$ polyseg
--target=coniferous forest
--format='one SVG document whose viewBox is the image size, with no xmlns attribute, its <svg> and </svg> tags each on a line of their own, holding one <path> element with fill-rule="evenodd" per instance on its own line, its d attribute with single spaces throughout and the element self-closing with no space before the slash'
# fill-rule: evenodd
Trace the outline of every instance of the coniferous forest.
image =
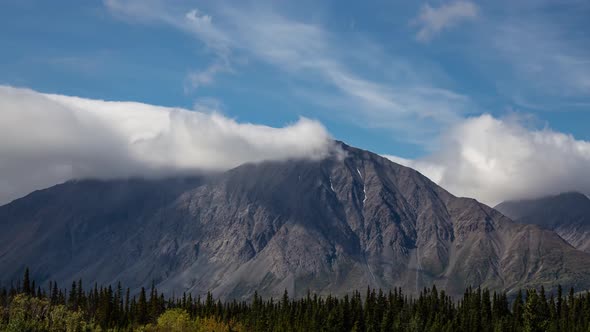
<svg viewBox="0 0 590 332">
<path fill-rule="evenodd" d="M 215 300 L 210 293 L 204 298 L 193 298 L 189 293 L 176 297 L 167 297 L 152 286 L 148 289 L 142 288 L 138 295 L 133 295 L 121 285 L 86 287 L 81 280 L 71 284 L 69 288 L 62 288 L 54 281 L 44 288 L 30 280 L 28 268 L 22 280 L 11 286 L 0 288 L 0 331 L 375 331 L 552 331 L 590 331 L 590 293 L 576 294 L 572 288 L 564 295 L 560 286 L 555 295 L 546 295 L 544 288 L 522 290 L 510 302 L 506 294 L 491 293 L 486 289 L 467 289 L 461 299 L 453 299 L 435 287 L 425 289 L 415 298 L 405 295 L 402 289 L 387 291 L 368 289 L 362 294 L 358 291 L 342 297 L 309 295 L 296 299 L 290 298 L 286 292 L 281 299 L 264 299 L 255 294 L 252 300 L 245 302 Z"/>
</svg>

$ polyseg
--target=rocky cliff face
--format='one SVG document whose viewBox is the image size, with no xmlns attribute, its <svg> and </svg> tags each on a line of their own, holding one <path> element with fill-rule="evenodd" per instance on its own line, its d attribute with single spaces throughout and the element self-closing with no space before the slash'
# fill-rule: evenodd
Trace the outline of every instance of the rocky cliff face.
<svg viewBox="0 0 590 332">
<path fill-rule="evenodd" d="M 590 252 L 590 199 L 586 196 L 580 193 L 574 192 L 570 192 L 553 196 L 545 197 L 538 199 L 504 202 L 495 207 L 497 209 L 517 222 L 529 224 L 536 224 L 547 229 L 553 230 L 569 243 L 580 250 Z"/>
<path fill-rule="evenodd" d="M 243 165 L 222 174 L 192 180 L 142 181 L 82 181 L 68 183 L 35 193 L 0 208 L 0 272 L 7 277 L 16 277 L 26 263 L 40 280 L 55 279 L 66 282 L 81 277 L 87 281 L 110 282 L 120 281 L 137 287 L 155 282 L 164 291 L 203 293 L 209 290 L 224 298 L 245 298 L 257 291 L 263 295 L 280 295 L 286 289 L 297 297 L 309 291 L 338 294 L 370 286 L 388 289 L 399 286 L 410 292 L 435 284 L 453 294 L 460 294 L 469 285 L 511 291 L 520 287 L 544 285 L 550 288 L 558 284 L 580 288 L 590 288 L 590 255 L 570 246 L 554 232 L 534 226 L 514 223 L 499 212 L 472 199 L 455 197 L 416 171 L 396 164 L 372 153 L 339 144 L 343 152 L 320 161 L 300 160 Z"/>
</svg>

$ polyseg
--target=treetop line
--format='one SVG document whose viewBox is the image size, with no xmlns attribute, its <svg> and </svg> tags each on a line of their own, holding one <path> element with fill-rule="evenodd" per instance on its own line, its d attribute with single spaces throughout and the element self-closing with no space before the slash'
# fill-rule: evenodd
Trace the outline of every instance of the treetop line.
<svg viewBox="0 0 590 332">
<path fill-rule="evenodd" d="M 404 294 L 400 287 L 388 292 L 368 288 L 363 297 L 359 291 L 340 297 L 311 294 L 299 299 L 290 298 L 286 291 L 280 299 L 264 299 L 255 293 L 251 301 L 216 301 L 210 292 L 203 298 L 193 298 L 191 294 L 166 298 L 153 284 L 148 294 L 143 286 L 137 296 L 131 296 L 129 287 L 124 290 L 120 282 L 116 287 L 95 285 L 91 290 L 84 290 L 82 280 L 72 283 L 70 290 L 60 289 L 56 282 L 50 282 L 47 290 L 35 285 L 26 269 L 21 283 L 0 289 L 0 331 L 98 331 L 102 330 L 125 331 L 169 331 L 173 330 L 194 331 L 478 331 L 588 331 L 590 327 L 590 293 L 575 294 L 573 287 L 565 297 L 559 285 L 556 295 L 546 296 L 544 288 L 519 291 L 511 304 L 505 293 L 498 293 L 479 288 L 468 288 L 460 299 L 455 300 L 435 287 L 426 288 L 415 298 Z"/>
</svg>

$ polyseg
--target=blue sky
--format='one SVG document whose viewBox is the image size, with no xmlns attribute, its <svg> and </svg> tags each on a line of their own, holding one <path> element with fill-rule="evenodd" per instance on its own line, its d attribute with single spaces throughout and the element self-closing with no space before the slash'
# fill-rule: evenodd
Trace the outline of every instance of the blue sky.
<svg viewBox="0 0 590 332">
<path fill-rule="evenodd" d="M 114 130 L 126 138 L 125 144 L 140 155 L 140 162 L 130 157 L 124 174 L 135 174 L 138 162 L 144 170 L 161 164 L 176 169 L 204 167 L 202 155 L 225 167 L 280 155 L 283 148 L 292 148 L 296 154 L 315 154 L 327 131 L 336 139 L 385 155 L 395 161 L 413 167 L 456 194 L 474 197 L 491 204 L 510 198 L 524 198 L 570 190 L 590 193 L 590 24 L 590 2 L 579 0 L 533 0 L 480 2 L 466 0 L 396 1 L 183 1 L 143 0 L 55 1 L 5 0 L 0 5 L 0 131 L 0 151 L 15 163 L 0 164 L 0 175 L 15 182 L 4 183 L 6 194 L 0 193 L 0 201 L 77 176 L 103 176 L 103 169 L 121 170 L 115 159 L 105 168 L 109 148 L 103 141 L 91 141 L 72 147 L 66 144 L 78 138 L 82 124 L 62 123 L 39 112 L 44 108 L 80 116 L 80 110 L 94 116 L 97 108 L 108 125 L 91 128 L 97 139 Z M 49 177 L 40 169 L 34 169 L 40 180 L 24 187 L 18 184 L 30 175 L 22 173 L 23 165 L 42 164 L 53 163 Z M 36 147 L 47 143 L 35 132 L 51 133 L 55 128 L 64 135 L 40 152 Z M 236 141 L 242 138 L 251 154 L 234 159 Z M 179 116 L 187 122 L 178 122 L 173 110 L 155 105 L 193 110 L 193 117 Z M 145 137 L 150 132 L 151 148 L 136 144 L 136 137 Z M 156 110 L 168 116 L 164 125 L 153 121 Z M 159 151 L 169 159 L 153 161 L 151 151 Z M 271 137 L 281 144 L 262 147 Z M 309 133 L 294 143 L 293 134 Z M 276 127 L 278 131 L 259 126 L 250 127 L 247 123 Z M 99 154 L 85 155 L 89 148 Z M 187 160 L 176 160 L 185 152 Z"/>
<path fill-rule="evenodd" d="M 499 117 L 518 115 L 527 118 L 530 125 L 551 128 L 585 140 L 590 138 L 590 26 L 585 20 L 590 14 L 590 4 L 586 1 L 530 1 L 485 3 L 448 1 L 376 1 L 364 2 L 342 1 L 252 2 L 185 1 L 160 3 L 153 1 L 10 1 L 3 1 L 0 13 L 2 49 L 0 53 L 0 83 L 46 92 L 109 100 L 131 100 L 160 105 L 192 108 L 197 103 L 214 103 L 226 115 L 244 121 L 278 126 L 296 121 L 300 115 L 320 120 L 335 137 L 367 149 L 412 158 L 419 157 L 432 149 L 440 132 L 461 118 L 486 113 Z M 187 14 L 192 11 L 203 22 L 203 31 L 187 27 Z M 191 74 L 203 73 L 205 82 L 191 83 Z M 263 47 L 275 48 L 266 54 Z M 269 35 L 256 35 L 265 30 Z"/>
</svg>

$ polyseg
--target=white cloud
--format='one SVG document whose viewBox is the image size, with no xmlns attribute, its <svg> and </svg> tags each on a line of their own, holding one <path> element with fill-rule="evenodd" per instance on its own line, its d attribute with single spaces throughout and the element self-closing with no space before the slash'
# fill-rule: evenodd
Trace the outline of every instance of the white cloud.
<svg viewBox="0 0 590 332">
<path fill-rule="evenodd" d="M 193 110 L 198 112 L 205 113 L 215 113 L 223 110 L 224 104 L 221 100 L 213 97 L 201 97 L 194 102 L 193 106 Z"/>
<path fill-rule="evenodd" d="M 452 128 L 442 140 L 440 150 L 431 156 L 417 160 L 411 160 L 388 156 L 393 161 L 416 169 L 456 195 L 474 197 L 486 203 L 494 205 L 504 200 L 528 198 L 574 190 L 590 194 L 590 142 L 576 139 L 572 136 L 546 129 L 542 130 L 529 130 L 519 123 L 509 120 L 496 119 L 489 115 L 483 115 L 478 117 L 470 118 Z"/>
<path fill-rule="evenodd" d="M 428 4 L 423 5 L 418 16 L 412 23 L 420 27 L 416 35 L 417 40 L 424 42 L 431 40 L 435 36 L 442 32 L 444 29 L 448 29 L 464 21 L 476 19 L 478 15 L 478 7 L 473 3 L 469 1 L 456 1 L 442 5 L 437 8 L 432 7 Z"/>
<path fill-rule="evenodd" d="M 196 27 L 201 28 L 210 25 L 212 20 L 211 16 L 202 14 L 197 9 L 193 9 L 186 14 L 186 18 L 191 21 L 195 23 Z"/>
<path fill-rule="evenodd" d="M 186 12 L 170 3 L 154 0 L 147 1 L 141 0 L 103 0 L 106 7 L 113 13 L 125 19 L 132 19 L 142 22 L 166 24 L 195 36 L 210 50 L 215 54 L 217 58 L 209 67 L 202 71 L 191 71 L 187 76 L 187 84 L 186 89 L 209 85 L 213 83 L 216 75 L 228 72 L 232 72 L 231 60 L 231 49 L 235 41 L 228 35 L 214 24 L 212 15 L 206 14 L 195 8 L 191 9 Z"/>
<path fill-rule="evenodd" d="M 284 16 L 269 8 L 235 7 L 220 3 L 207 7 L 211 13 L 191 7 L 168 6 L 162 1 L 107 0 L 108 7 L 116 15 L 168 24 L 193 35 L 215 53 L 218 59 L 231 63 L 231 58 L 236 54 L 270 65 L 286 75 L 310 84 L 299 84 L 297 94 L 322 105 L 328 105 L 339 117 L 343 114 L 358 125 L 393 129 L 396 136 L 412 142 L 430 142 L 442 130 L 448 133 L 437 145 L 441 152 L 419 160 L 397 160 L 416 168 L 456 194 L 475 197 L 490 204 L 506 199 L 532 196 L 573 189 L 589 192 L 588 177 L 583 171 L 588 168 L 588 143 L 550 130 L 531 131 L 512 121 L 496 119 L 487 115 L 464 120 L 465 115 L 478 113 L 468 97 L 437 86 L 435 82 L 452 82 L 452 78 L 431 76 L 432 67 L 422 70 L 420 66 L 381 52 L 379 46 L 370 42 L 362 43 L 351 32 L 343 41 L 319 25 Z M 587 55 L 584 48 L 570 44 L 571 37 L 545 21 L 530 21 L 537 11 L 519 2 L 507 7 L 505 3 L 490 4 L 489 14 L 472 32 L 478 36 L 467 41 L 477 40 L 474 59 L 489 59 L 481 62 L 484 71 L 493 70 L 493 85 L 514 95 L 530 88 L 539 92 L 533 95 L 537 103 L 543 95 L 586 96 L 589 90 Z M 457 0 L 434 6 L 426 4 L 412 22 L 418 29 L 416 39 L 425 42 L 462 23 L 478 19 L 481 9 L 469 0 Z M 194 75 L 196 86 L 211 83 L 219 71 L 213 71 L 211 76 L 207 70 Z M 511 69 L 505 81 L 516 82 L 517 87 L 505 82 L 497 65 Z M 495 14 L 508 12 L 515 7 L 524 6 L 518 13 L 498 19 Z M 523 96 L 530 96 L 530 91 L 524 91 Z"/>
<path fill-rule="evenodd" d="M 232 72 L 231 65 L 227 62 L 217 61 L 212 64 L 204 70 L 200 71 L 193 71 L 189 74 L 187 78 L 187 82 L 188 86 L 186 86 L 187 90 L 194 89 L 204 86 L 210 85 L 214 82 L 217 75 L 221 73 L 228 72 Z"/>
<path fill-rule="evenodd" d="M 39 93 L 32 90 L 0 86 L 0 204 L 35 190 L 74 178 L 111 178 L 137 176 L 156 177 L 194 172 L 198 170 L 225 170 L 246 162 L 257 162 L 265 160 L 281 160 L 293 158 L 320 158 L 329 152 L 331 146 L 329 134 L 320 123 L 303 118 L 293 124 L 280 128 L 238 122 L 213 112 L 205 113 L 183 109 L 156 106 L 133 102 L 113 102 Z"/>
<path fill-rule="evenodd" d="M 203 71 L 190 73 L 187 80 L 190 86 L 195 87 L 211 84 L 220 72 L 233 72 L 232 59 L 237 54 L 272 66 L 285 74 L 308 83 L 296 88 L 305 90 L 308 84 L 310 89 L 301 93 L 310 96 L 309 102 L 322 104 L 328 98 L 330 103 L 337 103 L 338 114 L 366 126 L 394 129 L 409 141 L 418 142 L 437 134 L 440 127 L 453 123 L 464 115 L 471 104 L 468 97 L 433 85 L 432 76 L 425 77 L 409 64 L 393 57 L 379 52 L 380 48 L 365 39 L 357 44 L 349 37 L 343 42 L 319 25 L 300 21 L 282 15 L 268 8 L 236 7 L 220 4 L 214 6 L 214 15 L 195 8 L 185 9 L 164 5 L 158 1 L 152 1 L 152 10 L 146 9 L 147 5 L 137 5 L 135 0 L 110 0 L 105 3 L 113 13 L 135 19 L 150 20 L 173 26 L 194 36 L 216 54 L 217 59 L 212 66 Z M 386 79 L 379 80 L 368 78 L 365 71 L 349 66 L 349 57 L 362 56 L 362 62 L 377 65 L 378 61 L 388 68 L 379 68 L 379 71 L 395 69 L 390 72 Z M 321 94 L 314 89 L 316 84 L 322 84 Z"/>
</svg>

